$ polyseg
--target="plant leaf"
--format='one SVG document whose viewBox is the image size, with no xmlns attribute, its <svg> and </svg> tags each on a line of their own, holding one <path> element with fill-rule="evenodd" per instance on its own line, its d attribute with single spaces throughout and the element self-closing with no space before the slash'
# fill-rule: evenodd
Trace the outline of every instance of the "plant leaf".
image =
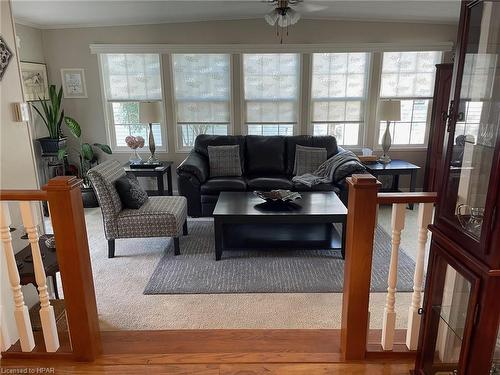
<svg viewBox="0 0 500 375">
<path fill-rule="evenodd" d="M 48 129 L 48 125 L 47 122 L 45 118 L 45 116 L 43 116 L 41 112 L 37 107 L 33 105 L 32 108 L 36 111 L 43 121 L 47 127 Z"/>
<path fill-rule="evenodd" d="M 111 150 L 110 146 L 106 145 L 107 144 L 94 143 L 93 145 L 97 147 L 103 151 L 104 152 L 108 154 L 112 154 L 112 150 Z"/>
<path fill-rule="evenodd" d="M 66 116 L 64 119 L 66 125 L 72 134 L 77 138 L 79 138 L 81 135 L 81 128 L 78 122 L 74 119 L 70 117 Z"/>
<path fill-rule="evenodd" d="M 58 159 L 60 160 L 64 159 L 64 158 L 67 154 L 67 150 L 66 148 L 62 148 L 58 150 Z"/>
<path fill-rule="evenodd" d="M 94 156 L 93 152 L 92 147 L 91 145 L 87 143 L 83 143 L 81 146 L 81 151 L 82 157 L 86 160 L 92 160 Z"/>
</svg>

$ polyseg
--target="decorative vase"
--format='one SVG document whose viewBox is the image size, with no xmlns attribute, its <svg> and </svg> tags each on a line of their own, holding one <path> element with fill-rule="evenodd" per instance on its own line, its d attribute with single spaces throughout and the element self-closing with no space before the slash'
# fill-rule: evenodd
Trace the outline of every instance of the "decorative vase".
<svg viewBox="0 0 500 375">
<path fill-rule="evenodd" d="M 149 147 L 151 154 L 147 162 L 149 163 L 153 163 L 153 164 L 158 162 L 158 160 L 155 156 L 155 149 L 156 151 L 154 136 L 152 128 L 152 123 L 149 123 Z"/>
<path fill-rule="evenodd" d="M 134 149 L 132 154 L 130 158 L 129 157 L 129 162 L 132 164 L 138 164 L 142 162 L 142 159 L 138 153 L 136 149 Z"/>
<path fill-rule="evenodd" d="M 391 141 L 390 128 L 390 121 L 387 121 L 386 128 L 383 136 L 382 143 L 383 155 L 379 158 L 379 162 L 386 164 L 391 162 L 391 158 L 389 157 L 388 152 L 391 146 L 392 140 Z"/>
</svg>

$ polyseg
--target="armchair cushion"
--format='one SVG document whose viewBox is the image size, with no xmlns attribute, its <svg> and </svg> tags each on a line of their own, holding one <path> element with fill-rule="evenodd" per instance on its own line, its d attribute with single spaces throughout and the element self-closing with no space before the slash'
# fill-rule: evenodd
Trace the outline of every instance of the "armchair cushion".
<svg viewBox="0 0 500 375">
<path fill-rule="evenodd" d="M 181 234 L 183 225 L 187 217 L 187 211 L 186 198 L 177 196 L 155 196 L 150 198 L 138 209 L 124 209 L 117 215 L 117 223 L 119 234 L 119 238 L 160 237 L 174 237 Z"/>
<path fill-rule="evenodd" d="M 205 156 L 193 150 L 190 153 L 186 159 L 181 163 L 177 169 L 178 174 L 186 173 L 192 175 L 196 177 L 200 183 L 204 183 L 208 179 L 209 175 L 209 171 L 208 154 Z"/>
</svg>

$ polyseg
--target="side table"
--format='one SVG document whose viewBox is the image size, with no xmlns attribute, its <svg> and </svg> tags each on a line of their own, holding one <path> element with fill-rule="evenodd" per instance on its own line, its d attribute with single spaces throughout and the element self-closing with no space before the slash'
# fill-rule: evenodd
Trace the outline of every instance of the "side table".
<svg viewBox="0 0 500 375">
<path fill-rule="evenodd" d="M 410 175 L 410 192 L 414 192 L 416 187 L 416 179 L 418 171 L 421 168 L 418 166 L 403 160 L 393 159 L 392 161 L 386 164 L 380 163 L 379 162 L 372 164 L 366 164 L 367 171 L 375 177 L 382 175 L 388 175 L 392 176 L 392 184 L 391 188 L 385 191 L 395 192 L 399 191 L 399 175 Z M 413 204 L 409 204 L 409 208 L 413 211 Z"/>
<path fill-rule="evenodd" d="M 44 235 L 39 237 L 39 245 L 46 276 L 52 278 L 54 288 L 54 292 L 56 299 L 59 299 L 56 274 L 59 270 L 59 267 L 57 259 L 56 249 L 47 248 L 45 244 L 46 239 L 51 236 Z M 37 286 L 34 269 L 32 260 L 30 260 L 32 254 L 30 245 L 28 245 L 15 255 L 15 259 L 17 264 L 20 278 L 20 284 L 24 285 L 33 284 L 36 288 Z"/>
<path fill-rule="evenodd" d="M 130 163 L 126 163 L 124 166 L 125 171 L 138 177 L 152 177 L 156 178 L 157 182 L 157 191 L 148 191 L 148 194 L 153 195 L 165 195 L 164 179 L 164 175 L 167 174 L 167 195 L 173 196 L 172 177 L 172 173 L 171 169 L 173 162 L 169 161 L 162 161 L 163 165 L 155 168 L 131 168 Z"/>
</svg>

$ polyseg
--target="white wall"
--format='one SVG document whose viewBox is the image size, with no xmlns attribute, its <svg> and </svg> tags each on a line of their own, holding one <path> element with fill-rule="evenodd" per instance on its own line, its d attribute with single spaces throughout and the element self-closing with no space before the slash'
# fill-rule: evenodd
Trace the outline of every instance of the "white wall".
<svg viewBox="0 0 500 375">
<path fill-rule="evenodd" d="M 24 102 L 23 96 L 18 56 L 15 38 L 15 33 L 9 1 L 0 1 L 1 34 L 14 54 L 0 84 L 0 116 L 1 120 L 0 127 L 0 189 L 38 189 L 38 183 L 34 160 L 34 156 L 29 124 L 16 122 L 13 117 L 12 104 L 16 102 Z M 0 301 L 4 315 L 2 321 L 6 326 L 11 339 L 15 342 L 18 338 L 13 317 L 13 302 L 6 271 L 4 252 L 2 251 L 0 257 Z M 18 211 L 12 206 L 11 214 L 14 227 L 20 227 L 20 216 Z M 14 246 L 18 248 L 27 244 L 22 245 L 17 238 L 21 231 L 17 231 L 12 233 L 15 238 Z"/>
<path fill-rule="evenodd" d="M 47 63 L 50 82 L 60 85 L 60 68 L 85 68 L 88 99 L 65 99 L 64 106 L 67 114 L 81 122 L 84 140 L 91 142 L 103 142 L 106 138 L 97 56 L 90 53 L 89 44 L 94 43 L 127 44 L 137 43 L 204 44 L 278 44 L 274 28 L 267 25 L 264 20 L 217 21 L 154 25 L 42 30 L 44 58 Z M 298 24 L 292 27 L 285 43 L 363 43 L 428 44 L 454 41 L 456 37 L 456 25 L 447 25 L 373 22 L 301 20 Z M 159 158 L 167 160 L 172 160 L 177 164 L 184 159 L 185 154 L 175 153 L 174 140 L 173 118 L 169 116 L 169 92 L 166 92 L 167 132 L 169 136 L 169 153 L 160 153 Z M 423 167 L 425 164 L 426 150 L 403 150 L 390 152 L 393 158 L 403 158 Z M 169 87 L 168 59 L 164 56 L 163 62 L 165 87 Z M 115 153 L 112 157 L 125 163 L 131 153 L 119 154 Z M 374 127 L 374 119 L 368 119 L 367 123 L 369 127 Z M 301 124 L 301 131 L 304 132 L 307 127 Z M 419 177 L 420 182 L 423 177 L 423 170 Z"/>
</svg>

